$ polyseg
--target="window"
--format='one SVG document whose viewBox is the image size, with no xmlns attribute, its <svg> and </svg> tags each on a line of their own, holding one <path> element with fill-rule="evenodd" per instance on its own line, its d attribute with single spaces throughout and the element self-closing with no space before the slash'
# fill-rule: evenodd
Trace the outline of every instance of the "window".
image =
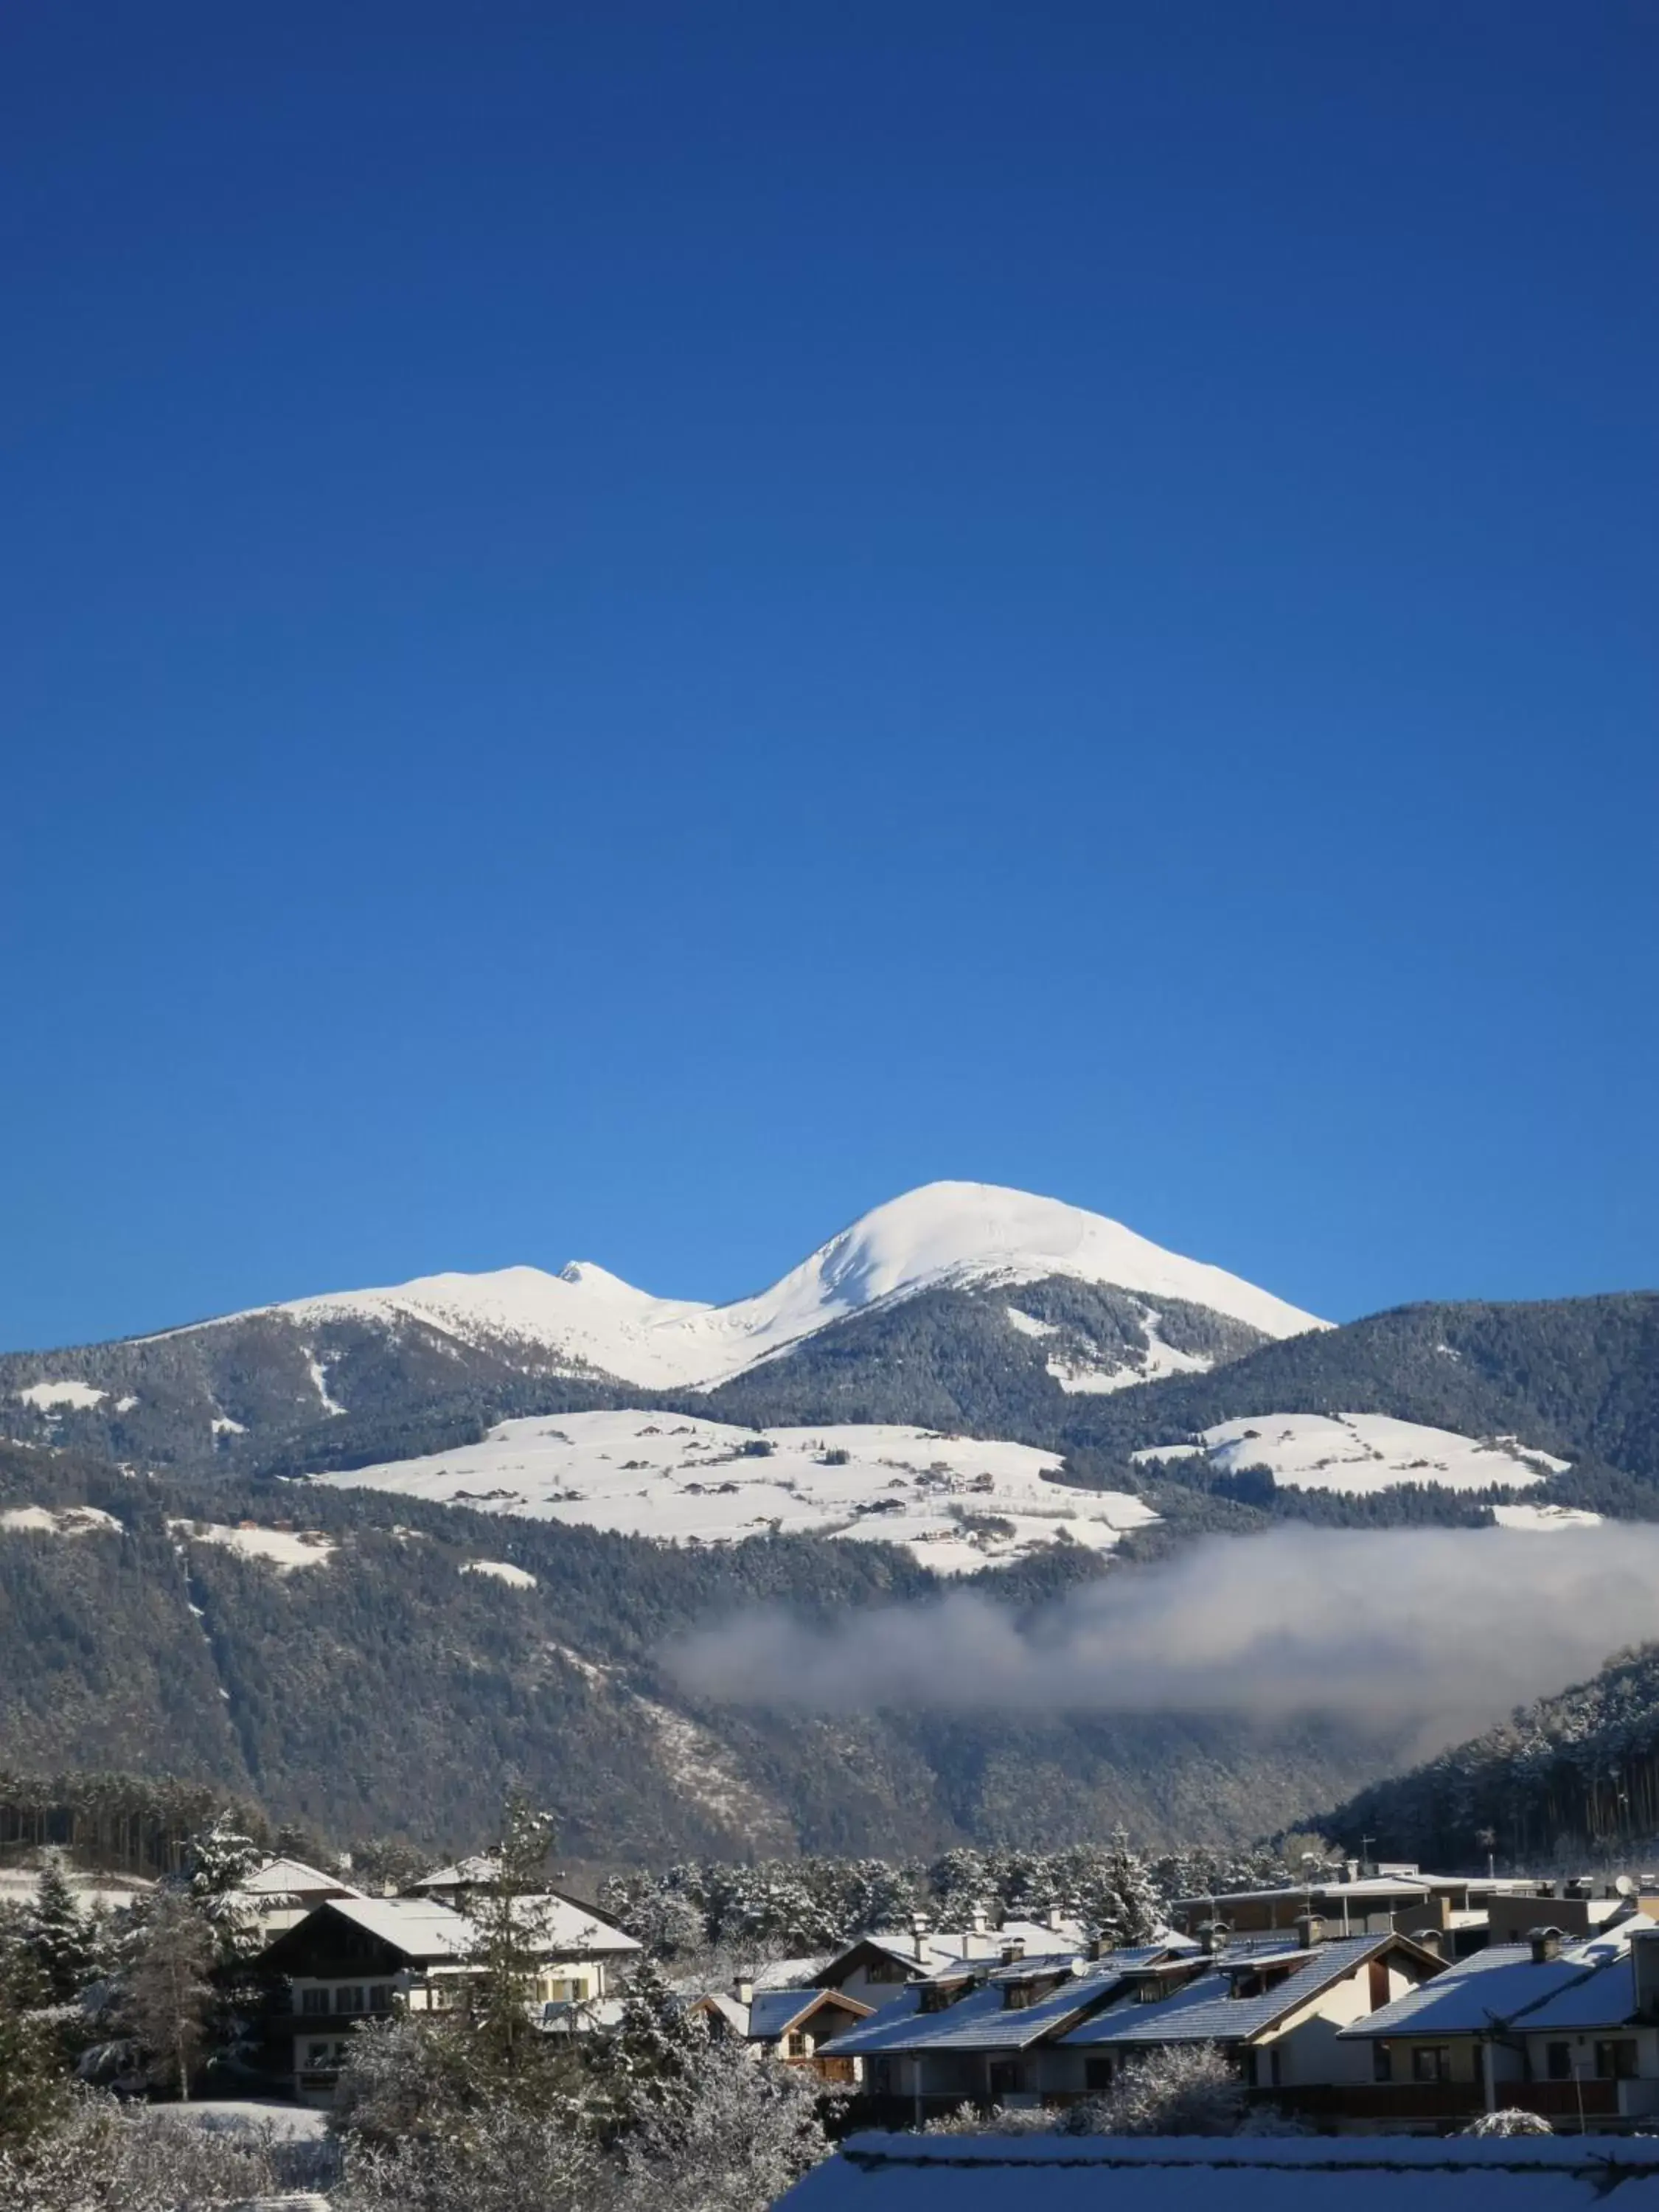
<svg viewBox="0 0 1659 2212">
<path fill-rule="evenodd" d="M 305 1988 L 301 1994 L 301 2009 L 302 2015 L 326 2014 L 331 2008 L 329 1990 L 322 1988 Z"/>
<path fill-rule="evenodd" d="M 1546 2077 L 1553 2081 L 1564 2081 L 1572 2077 L 1571 2047 L 1567 2042 L 1553 2041 L 1546 2045 Z"/>
<path fill-rule="evenodd" d="M 1419 2046 L 1413 2047 L 1412 2053 L 1412 2081 L 1420 2083 L 1449 2083 L 1452 2078 L 1450 2050 L 1449 2046 Z"/>
<path fill-rule="evenodd" d="M 368 2008 L 371 2012 L 382 2014 L 391 2013 L 392 1991 L 390 1984 L 380 1984 L 371 1986 L 368 1991 Z"/>
<path fill-rule="evenodd" d="M 1372 2046 L 1372 2079 L 1375 2083 L 1384 2084 L 1391 2082 L 1393 2079 L 1392 2052 L 1390 2045 L 1385 2041 L 1376 2041 Z"/>
<path fill-rule="evenodd" d="M 1114 2069 L 1110 2057 L 1087 2057 L 1085 2061 L 1085 2088 L 1091 2093 L 1104 2092 L 1112 2087 Z"/>
<path fill-rule="evenodd" d="M 1638 2071 L 1637 2055 L 1638 2045 L 1634 2039 L 1619 2039 L 1596 2042 L 1595 2049 L 1595 2070 L 1597 2078 L 1602 2080 L 1621 2080 L 1635 2078 Z"/>
<path fill-rule="evenodd" d="M 879 1957 L 870 1962 L 866 1970 L 866 1979 L 872 1984 L 889 1984 L 902 1982 L 906 1978 L 905 1971 L 896 1960 L 884 1957 Z"/>
<path fill-rule="evenodd" d="M 343 2014 L 361 2013 L 366 2008 L 363 1985 L 342 1985 L 336 1993 L 337 2010 Z"/>
<path fill-rule="evenodd" d="M 307 2045 L 307 2064 L 312 2067 L 325 2066 L 330 2063 L 332 2046 L 328 2041 L 313 2041 Z"/>
<path fill-rule="evenodd" d="M 809 2045 L 806 2033 L 799 2028 L 788 2031 L 787 2041 L 787 2055 L 792 2058 L 802 2058 L 808 2055 Z"/>
</svg>

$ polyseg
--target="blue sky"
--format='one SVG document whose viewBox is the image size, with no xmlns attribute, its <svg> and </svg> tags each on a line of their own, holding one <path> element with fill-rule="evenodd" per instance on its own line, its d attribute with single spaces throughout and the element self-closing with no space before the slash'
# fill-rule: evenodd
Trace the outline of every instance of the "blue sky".
<svg viewBox="0 0 1659 2212">
<path fill-rule="evenodd" d="M 12 12 L 0 75 L 0 199 L 7 276 L 0 613 L 0 915 L 10 1053 L 0 1102 L 0 1344 L 77 1340 L 432 1268 L 592 1257 L 665 1294 L 728 1297 L 764 1282 L 867 1205 L 937 1175 L 1006 1181 L 1088 1205 L 1336 1317 L 1419 1296 L 1528 1296 L 1659 1283 L 1656 1038 L 1659 150 L 1650 125 L 1659 17 L 1642 4 L 259 4 L 93 3 Z"/>
</svg>

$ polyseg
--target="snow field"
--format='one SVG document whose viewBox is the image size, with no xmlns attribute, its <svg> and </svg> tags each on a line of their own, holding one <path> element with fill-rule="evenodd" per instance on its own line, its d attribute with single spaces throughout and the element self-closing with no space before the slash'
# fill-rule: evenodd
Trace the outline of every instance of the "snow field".
<svg viewBox="0 0 1659 2212">
<path fill-rule="evenodd" d="M 940 1573 L 969 1573 L 1064 1540 L 1108 1549 L 1126 1531 L 1157 1517 L 1142 1500 L 1127 1493 L 1066 1490 L 1045 1480 L 1060 1455 L 1016 1443 L 949 1437 L 901 1425 L 847 1425 L 756 1431 L 703 1419 L 632 1410 L 530 1418 L 501 1424 L 481 1443 L 435 1455 L 312 1477 L 328 1486 L 374 1488 L 484 1510 L 678 1541 L 731 1542 L 771 1529 L 900 1543 Z M 1008 1528 L 976 1528 L 981 1518 L 1012 1524 Z"/>
<path fill-rule="evenodd" d="M 1273 1413 L 1237 1419 L 1203 1431 L 1201 1441 L 1136 1451 L 1136 1463 L 1203 1455 L 1216 1468 L 1229 1471 L 1266 1466 L 1279 1483 L 1359 1496 L 1401 1483 L 1419 1483 L 1454 1490 L 1479 1490 L 1492 1486 L 1528 1487 L 1566 1469 L 1568 1462 L 1525 1447 L 1513 1437 L 1479 1440 L 1434 1427 L 1373 1414 Z"/>
<path fill-rule="evenodd" d="M 175 1536 L 186 1540 L 209 1542 L 271 1564 L 280 1574 L 299 1568 L 326 1565 L 338 1547 L 319 1532 L 286 1530 L 258 1526 L 235 1526 L 174 1518 L 167 1525 Z"/>
<path fill-rule="evenodd" d="M 22 1401 L 45 1412 L 67 1407 L 77 1410 L 88 1410 L 100 1403 L 108 1394 L 80 1380 L 43 1381 L 21 1389 L 12 1395 Z"/>
<path fill-rule="evenodd" d="M 538 1586 L 538 1579 L 535 1575 L 508 1562 L 478 1560 L 465 1563 L 459 1571 L 465 1574 L 485 1576 L 515 1588 L 533 1589 Z"/>
<path fill-rule="evenodd" d="M 122 1522 L 100 1509 L 82 1506 L 54 1510 L 33 1505 L 0 1510 L 0 1531 L 16 1533 L 40 1533 L 73 1536 L 93 1533 L 123 1533 Z"/>
</svg>

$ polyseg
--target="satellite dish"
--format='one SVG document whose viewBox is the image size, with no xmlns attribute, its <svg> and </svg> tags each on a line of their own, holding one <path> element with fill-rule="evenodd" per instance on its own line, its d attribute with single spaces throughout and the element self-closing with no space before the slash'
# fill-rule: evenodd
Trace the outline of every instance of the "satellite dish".
<svg viewBox="0 0 1659 2212">
<path fill-rule="evenodd" d="M 1635 1893 L 1636 1885 L 1629 1875 L 1621 1874 L 1615 1880 L 1614 1887 L 1617 1893 L 1621 1897 L 1628 1897 Z"/>
</svg>

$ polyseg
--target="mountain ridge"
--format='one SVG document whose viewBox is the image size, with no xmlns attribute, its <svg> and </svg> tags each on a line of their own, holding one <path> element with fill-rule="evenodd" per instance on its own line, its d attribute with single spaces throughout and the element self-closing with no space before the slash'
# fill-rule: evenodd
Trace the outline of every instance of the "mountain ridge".
<svg viewBox="0 0 1659 2212">
<path fill-rule="evenodd" d="M 827 1331 L 929 1301 L 989 1302 L 997 1340 L 1044 1377 L 1047 1395 L 1120 1389 L 1158 1373 L 1194 1370 L 1324 1323 L 1222 1269 L 1166 1251 L 1103 1215 L 989 1184 L 933 1183 L 887 1202 L 845 1228 L 763 1291 L 720 1306 L 653 1297 L 590 1261 L 572 1261 L 556 1274 L 530 1267 L 424 1277 L 384 1290 L 323 1293 L 103 1345 L 0 1355 L 0 1409 L 21 1442 L 62 1441 L 120 1460 L 178 1465 L 248 1458 L 243 1440 L 334 1431 L 319 1448 L 326 1463 L 340 1465 L 349 1423 L 420 1420 L 435 1406 L 486 1419 L 627 1403 L 648 1406 L 719 1388 L 798 1352 Z"/>
<path fill-rule="evenodd" d="M 1059 1201 L 995 1185 L 943 1181 L 921 1186 L 860 1216 L 762 1291 L 719 1304 L 657 1297 L 592 1261 L 572 1261 L 553 1273 L 523 1265 L 477 1274 L 445 1273 L 378 1289 L 315 1294 L 190 1326 L 215 1328 L 268 1312 L 309 1317 L 398 1313 L 464 1335 L 477 1330 L 570 1353 L 597 1371 L 645 1387 L 708 1389 L 788 1348 L 834 1321 L 948 1284 L 1027 1281 L 1055 1275 L 1204 1306 L 1275 1339 L 1328 1324 L 1224 1270 L 1166 1250 L 1114 1220 Z"/>
</svg>

